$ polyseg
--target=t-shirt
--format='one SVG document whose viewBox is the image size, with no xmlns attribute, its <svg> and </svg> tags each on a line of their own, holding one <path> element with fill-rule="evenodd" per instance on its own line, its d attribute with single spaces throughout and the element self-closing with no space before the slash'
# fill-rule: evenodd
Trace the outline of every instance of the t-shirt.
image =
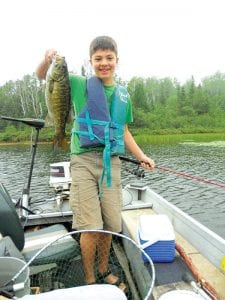
<svg viewBox="0 0 225 300">
<path fill-rule="evenodd" d="M 86 77 L 70 74 L 70 78 L 71 98 L 74 109 L 75 115 L 75 117 L 79 115 L 79 114 L 84 108 L 87 102 L 86 91 Z M 77 134 L 73 133 L 72 132 L 71 141 L 71 154 L 78 154 L 90 151 L 103 151 L 104 147 L 104 146 L 100 147 L 82 148 L 80 146 L 79 138 Z M 109 108 L 109 112 L 110 110 L 111 97 L 113 93 L 116 86 L 116 84 L 115 84 L 111 86 L 104 86 L 104 91 L 108 102 Z M 132 108 L 130 97 L 128 97 L 127 111 L 126 114 L 125 123 L 128 124 L 132 122 L 133 121 Z M 78 127 L 77 122 L 74 122 L 74 127 L 77 131 L 78 130 L 77 125 Z"/>
</svg>

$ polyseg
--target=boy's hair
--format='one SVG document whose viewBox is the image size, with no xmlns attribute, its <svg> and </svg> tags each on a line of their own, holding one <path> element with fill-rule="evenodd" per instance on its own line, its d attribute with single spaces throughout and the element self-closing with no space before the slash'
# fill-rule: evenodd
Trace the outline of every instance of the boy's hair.
<svg viewBox="0 0 225 300">
<path fill-rule="evenodd" d="M 90 57 L 92 57 L 92 56 L 96 51 L 100 49 L 104 50 L 109 49 L 115 53 L 117 57 L 118 51 L 116 42 L 110 37 L 108 36 L 98 36 L 92 41 L 90 45 L 89 52 Z"/>
</svg>

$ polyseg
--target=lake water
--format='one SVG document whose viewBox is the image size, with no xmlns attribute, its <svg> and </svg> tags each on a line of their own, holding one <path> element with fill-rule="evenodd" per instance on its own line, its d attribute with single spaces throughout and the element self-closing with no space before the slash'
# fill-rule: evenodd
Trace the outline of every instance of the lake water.
<svg viewBox="0 0 225 300">
<path fill-rule="evenodd" d="M 216 233 L 225 238 L 225 188 L 185 177 L 181 175 L 170 173 L 157 169 L 152 172 L 145 172 L 145 176 L 142 180 L 151 186 L 152 189 L 159 193 L 165 198 L 201 222 Z M 157 166 L 164 167 L 190 175 L 200 179 L 206 179 L 220 184 L 225 184 L 225 142 L 218 141 L 209 143 L 194 143 L 190 142 L 168 145 L 155 145 L 144 148 L 145 152 L 149 154 L 155 161 Z M 24 184 L 28 175 L 30 163 L 31 146 L 27 145 L 0 145 L 0 180 L 8 190 L 13 199 L 17 199 L 21 196 Z M 60 153 L 56 154 L 52 152 L 51 145 L 45 145 L 39 144 L 37 149 L 31 186 L 31 193 L 32 201 L 37 201 L 50 196 L 51 192 L 48 186 L 49 176 L 49 164 L 55 162 L 69 160 L 69 154 Z M 122 178 L 122 182 L 123 186 L 136 178 L 130 172 L 137 167 L 129 163 L 123 163 Z"/>
</svg>

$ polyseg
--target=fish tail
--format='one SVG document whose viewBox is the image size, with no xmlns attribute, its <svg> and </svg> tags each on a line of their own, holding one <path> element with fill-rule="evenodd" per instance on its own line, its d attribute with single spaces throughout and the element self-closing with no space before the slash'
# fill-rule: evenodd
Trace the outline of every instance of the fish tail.
<svg viewBox="0 0 225 300">
<path fill-rule="evenodd" d="M 55 137 L 53 140 L 53 148 L 54 152 L 58 152 L 62 150 L 66 152 L 68 152 L 69 149 L 68 142 L 67 138 L 65 136 L 63 137 Z"/>
</svg>

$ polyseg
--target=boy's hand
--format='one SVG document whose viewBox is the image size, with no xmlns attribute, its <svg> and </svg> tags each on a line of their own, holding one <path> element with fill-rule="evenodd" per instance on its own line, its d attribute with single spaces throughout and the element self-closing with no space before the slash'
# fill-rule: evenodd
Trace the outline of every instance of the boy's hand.
<svg viewBox="0 0 225 300">
<path fill-rule="evenodd" d="M 52 59 L 57 53 L 58 52 L 54 49 L 48 49 L 45 53 L 45 60 L 46 64 L 50 65 L 52 63 Z"/>
<path fill-rule="evenodd" d="M 46 77 L 47 71 L 49 67 L 52 62 L 52 58 L 57 54 L 57 51 L 54 49 L 48 49 L 45 53 L 45 54 L 42 60 L 38 66 L 37 65 L 36 73 L 37 77 L 41 80 L 46 79 Z"/>
<path fill-rule="evenodd" d="M 155 166 L 154 160 L 153 160 L 147 156 L 145 156 L 141 161 L 141 166 L 145 169 L 150 170 L 154 170 Z"/>
</svg>

